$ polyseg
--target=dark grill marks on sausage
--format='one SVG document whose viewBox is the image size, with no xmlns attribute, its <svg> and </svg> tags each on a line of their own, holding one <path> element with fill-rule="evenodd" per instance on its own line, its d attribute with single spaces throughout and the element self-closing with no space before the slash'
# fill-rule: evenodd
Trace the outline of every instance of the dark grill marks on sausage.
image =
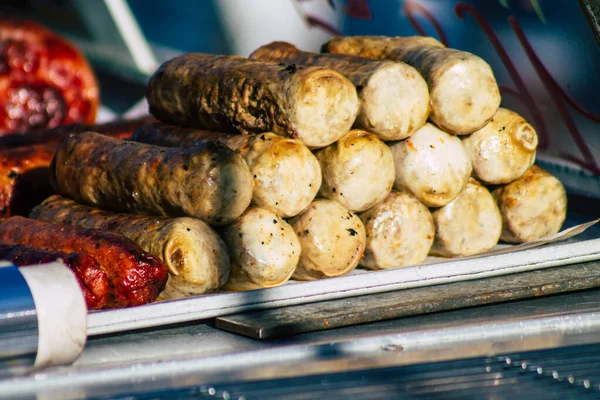
<svg viewBox="0 0 600 400">
<path fill-rule="evenodd" d="M 109 285 L 108 298 L 104 308 L 114 308 L 141 305 L 154 301 L 167 282 L 167 270 L 160 260 L 144 251 L 132 241 L 118 234 L 91 229 L 81 229 L 51 224 L 21 217 L 12 217 L 0 221 L 0 241 L 10 244 L 22 244 L 50 251 L 61 251 L 66 253 L 79 252 L 87 253 L 96 259 L 107 276 Z"/>
</svg>

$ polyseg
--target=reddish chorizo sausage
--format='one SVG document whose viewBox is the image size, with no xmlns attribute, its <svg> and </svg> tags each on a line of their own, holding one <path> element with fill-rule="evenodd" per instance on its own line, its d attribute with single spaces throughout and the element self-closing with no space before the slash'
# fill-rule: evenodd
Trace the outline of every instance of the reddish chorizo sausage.
<svg viewBox="0 0 600 400">
<path fill-rule="evenodd" d="M 79 252 L 67 253 L 59 251 L 53 251 L 43 250 L 29 246 L 23 245 L 12 245 L 4 243 L 0 243 L 0 260 L 7 260 L 18 266 L 23 266 L 47 263 L 61 259 L 74 273 L 81 287 L 88 309 L 93 310 L 102 308 L 106 302 L 109 288 L 106 274 L 100 267 L 99 263 L 87 253 Z"/>
<path fill-rule="evenodd" d="M 0 221 L 0 242 L 11 244 L 22 244 L 50 251 L 61 251 L 66 253 L 77 252 L 86 252 L 96 259 L 107 276 L 109 283 L 109 293 L 105 308 L 114 308 L 141 305 L 154 301 L 165 286 L 168 277 L 165 265 L 157 258 L 144 251 L 132 241 L 123 236 L 111 232 L 107 232 L 94 229 L 80 229 L 67 226 L 56 225 L 21 217 L 14 216 Z"/>
</svg>

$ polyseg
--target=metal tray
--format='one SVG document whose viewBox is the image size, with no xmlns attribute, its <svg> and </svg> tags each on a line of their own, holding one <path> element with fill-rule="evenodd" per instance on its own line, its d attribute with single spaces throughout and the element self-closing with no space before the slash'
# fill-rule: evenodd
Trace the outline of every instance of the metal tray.
<svg viewBox="0 0 600 400">
<path fill-rule="evenodd" d="M 426 264 L 390 270 L 373 272 L 358 269 L 346 276 L 309 282 L 290 282 L 278 287 L 241 292 L 220 293 L 175 300 L 163 301 L 133 308 L 93 312 L 88 315 L 88 334 L 92 336 L 217 317 L 236 313 L 323 301 L 447 283 L 464 281 L 591 261 L 600 260 L 600 230 L 593 229 L 583 232 L 597 221 L 570 228 L 553 240 L 567 239 L 569 235 L 580 234 L 562 242 L 547 244 L 543 241 L 513 247 L 501 246 L 496 250 L 485 255 L 458 259 L 448 259 L 430 258 Z M 574 226 L 572 220 L 566 226 Z"/>
</svg>

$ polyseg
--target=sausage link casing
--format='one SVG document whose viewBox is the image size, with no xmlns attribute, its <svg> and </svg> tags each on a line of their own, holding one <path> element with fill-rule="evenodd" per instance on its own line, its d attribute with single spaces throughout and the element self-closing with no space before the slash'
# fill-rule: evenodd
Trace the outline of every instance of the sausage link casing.
<svg viewBox="0 0 600 400">
<path fill-rule="evenodd" d="M 303 52 L 288 42 L 274 42 L 256 49 L 249 57 L 266 61 L 279 62 L 291 64 L 326 67 L 337 71 L 349 79 L 357 89 L 361 105 L 355 126 L 373 133 L 383 140 L 399 140 L 410 136 L 425 123 L 429 114 L 429 91 L 426 83 L 417 70 L 410 66 L 401 62 L 379 61 L 343 54 L 323 54 Z"/>
<path fill-rule="evenodd" d="M 546 171 L 534 165 L 523 176 L 508 184 L 496 188 L 492 192 L 502 215 L 503 228 L 500 240 L 511 243 L 517 243 L 533 241 L 559 232 L 566 218 L 567 202 L 566 192 L 561 182 L 555 177 Z"/>
<path fill-rule="evenodd" d="M 321 169 L 318 161 L 306 146 L 295 140 L 270 133 L 243 135 L 234 135 L 194 129 L 159 123 L 145 125 L 136 130 L 131 140 L 168 147 L 205 146 L 212 142 L 217 142 L 239 153 L 248 165 L 254 181 L 254 186 L 252 202 L 254 206 L 267 209 L 283 217 L 295 216 L 309 205 L 316 195 L 321 183 Z"/>
<path fill-rule="evenodd" d="M 498 243 L 502 229 L 502 219 L 498 208 L 490 192 L 475 179 L 470 178 L 465 188 L 454 200 L 442 207 L 431 211 L 436 229 L 436 235 L 430 254 L 448 257 L 467 256 L 481 253 L 491 249 Z"/>
<path fill-rule="evenodd" d="M 41 221 L 83 228 L 91 228 L 111 231 L 127 237 L 137 243 L 141 248 L 162 260 L 168 268 L 170 275 L 165 288 L 160 295 L 161 300 L 215 292 L 226 282 L 230 269 L 229 257 L 224 242 L 212 228 L 200 220 L 186 217 L 174 218 L 154 217 L 130 214 L 117 214 L 81 205 L 69 199 L 56 195 L 47 199 L 40 205 L 34 208 L 30 217 Z"/>
<path fill-rule="evenodd" d="M 49 180 L 49 166 L 56 150 L 52 147 L 41 145 L 26 147 L 0 150 L 0 219 L 14 215 L 27 215 L 32 207 L 40 203 L 45 198 L 53 193 Z"/>
<path fill-rule="evenodd" d="M 364 253 L 366 241 L 366 234 L 365 229 L 359 217 L 334 201 L 323 199 L 317 199 L 303 212 L 289 221 L 300 241 L 302 251 L 299 263 L 292 278 L 298 280 L 312 280 L 343 275 L 350 272 L 356 267 Z"/>
<path fill-rule="evenodd" d="M 277 286 L 282 284 L 289 280 L 296 268 L 301 252 L 299 240 L 291 226 L 274 213 L 265 209 L 251 207 L 239 218 L 233 223 L 223 229 L 222 236 L 229 248 L 232 266 L 230 277 L 224 287 L 225 290 L 247 290 Z"/>
<path fill-rule="evenodd" d="M 113 139 L 91 132 L 86 132 L 67 140 L 59 147 L 51 166 L 52 183 L 57 192 L 80 203 L 117 212 L 124 211 L 143 214 L 171 216 L 190 216 L 199 218 L 216 225 L 229 223 L 241 215 L 249 205 L 252 197 L 253 183 L 248 167 L 240 155 L 225 147 L 212 144 L 203 147 L 185 148 L 167 148 Z"/>
<path fill-rule="evenodd" d="M 433 38 L 427 37 L 394 37 L 372 36 L 355 36 L 351 37 L 335 37 L 322 46 L 322 52 L 344 54 L 405 62 L 418 70 L 427 82 L 429 89 L 432 108 L 430 118 L 433 122 L 447 132 L 454 134 L 469 134 L 480 128 L 488 122 L 499 108 L 501 99 L 499 89 L 491 67 L 483 59 L 470 53 L 448 48 Z"/>
<path fill-rule="evenodd" d="M 344 76 L 332 70 L 320 67 L 299 68 L 237 57 L 193 53 L 179 56 L 164 63 L 150 79 L 147 94 L 151 113 L 161 121 L 177 125 L 228 132 L 254 133 L 271 132 L 297 139 L 311 148 L 323 147 L 334 142 L 351 128 L 358 113 L 359 103 L 355 88 Z"/>
<path fill-rule="evenodd" d="M 411 194 L 404 192 L 392 191 L 385 200 L 363 213 L 359 215 L 365 227 L 367 236 L 365 253 L 364 258 L 360 261 L 360 265 L 371 270 L 389 269 L 419 264 L 426 259 L 433 242 L 435 231 L 430 211 Z"/>
<path fill-rule="evenodd" d="M 0 221 L 0 242 L 11 244 L 20 244 L 51 251 L 61 251 L 66 253 L 79 252 L 87 253 L 97 260 L 106 274 L 109 284 L 109 292 L 105 308 L 114 308 L 140 305 L 149 303 L 155 300 L 164 287 L 167 280 L 167 269 L 160 260 L 144 251 L 132 241 L 120 235 L 114 233 L 92 229 L 80 229 L 67 226 L 61 226 L 16 216 Z"/>
<path fill-rule="evenodd" d="M 97 261 L 88 254 L 80 252 L 70 253 L 68 254 L 63 252 L 42 250 L 29 246 L 0 243 L 0 260 L 6 260 L 11 262 L 17 266 L 24 266 L 48 263 L 60 259 L 64 262 L 66 266 L 72 270 L 82 290 L 88 309 L 93 310 L 101 309 L 106 302 L 109 290 L 107 277 Z"/>
<path fill-rule="evenodd" d="M 484 183 L 494 185 L 512 182 L 524 174 L 533 164 L 535 160 L 538 139 L 535 129 L 520 115 L 504 108 L 500 108 L 489 123 L 472 134 L 462 138 L 463 144 L 473 164 L 473 173 L 475 177 Z"/>
<path fill-rule="evenodd" d="M 396 172 L 395 189 L 410 191 L 420 201 L 428 207 L 439 207 L 448 203 L 456 197 L 466 185 L 472 171 L 472 164 L 461 142 L 457 137 L 447 134 L 432 124 L 426 123 L 416 134 L 405 140 L 389 145 L 393 155 Z"/>
<path fill-rule="evenodd" d="M 394 183 L 395 173 L 393 156 L 388 146 L 373 134 L 362 130 L 352 130 L 337 142 L 315 153 L 321 165 L 323 180 L 318 195 L 331 200 L 335 200 L 351 211 L 358 212 L 364 211 L 383 200 L 390 192 Z"/>
</svg>

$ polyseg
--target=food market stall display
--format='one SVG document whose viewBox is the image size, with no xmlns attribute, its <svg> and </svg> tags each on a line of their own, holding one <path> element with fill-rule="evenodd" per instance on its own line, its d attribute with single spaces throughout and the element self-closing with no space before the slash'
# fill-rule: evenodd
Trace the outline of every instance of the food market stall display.
<svg viewBox="0 0 600 400">
<path fill-rule="evenodd" d="M 148 81 L 147 99 L 151 116 L 133 121 L 94 125 L 76 112 L 48 114 L 58 104 L 57 96 L 46 95 L 27 63 L 52 63 L 37 54 L 23 64 L 19 52 L 5 50 L 10 83 L 26 76 L 32 83 L 7 89 L 10 98 L 21 102 L 18 108 L 7 101 L 6 126 L 13 130 L 0 137 L 4 174 L 0 236 L 2 258 L 19 265 L 63 259 L 77 278 L 89 309 L 88 334 L 96 335 L 222 316 L 238 312 L 304 304 L 498 276 L 599 260 L 598 238 L 581 235 L 597 221 L 567 215 L 567 194 L 561 181 L 535 163 L 539 140 L 535 128 L 522 115 L 500 106 L 500 91 L 490 66 L 477 55 L 450 48 L 430 37 L 335 36 L 322 46 L 321 53 L 304 52 L 286 42 L 267 43 L 247 57 L 189 53 L 165 61 Z M 55 89 L 70 107 L 73 84 Z M 9 36 L 3 40 L 14 47 L 37 48 Z M 28 196 L 34 186 L 21 184 L 30 173 L 38 191 Z M 43 195 L 25 206 L 14 199 Z M 14 23 L 11 31 L 28 30 L 29 23 Z M 76 114 L 82 118 L 71 120 L 64 116 Z M 584 288 L 565 285 L 564 291 Z M 373 315 L 354 322 L 373 321 Z"/>
</svg>

